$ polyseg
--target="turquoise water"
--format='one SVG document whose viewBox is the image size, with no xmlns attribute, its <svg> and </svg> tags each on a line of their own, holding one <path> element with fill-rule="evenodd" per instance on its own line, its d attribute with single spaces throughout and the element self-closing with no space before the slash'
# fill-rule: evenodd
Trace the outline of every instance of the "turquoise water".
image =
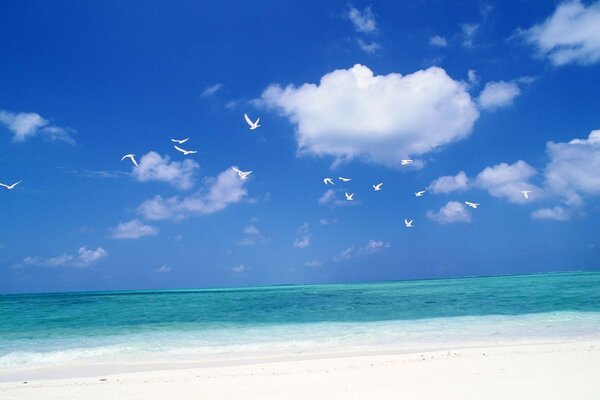
<svg viewBox="0 0 600 400">
<path fill-rule="evenodd" d="M 289 286 L 214 290 L 144 291 L 19 295 L 0 295 L 0 369 L 17 365 L 28 366 L 55 364 L 67 361 L 91 361 L 138 360 L 160 357 L 206 359 L 223 356 L 234 357 L 270 352 L 301 353 L 314 351 L 376 347 L 382 345 L 403 348 L 441 347 L 456 344 L 483 344 L 522 341 L 553 341 L 574 338 L 600 338 L 600 273 L 562 273 L 556 274 L 357 284 Z"/>
</svg>

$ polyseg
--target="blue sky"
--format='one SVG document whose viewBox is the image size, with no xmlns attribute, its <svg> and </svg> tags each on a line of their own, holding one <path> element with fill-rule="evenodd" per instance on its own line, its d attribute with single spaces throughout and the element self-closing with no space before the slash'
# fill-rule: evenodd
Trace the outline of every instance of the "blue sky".
<svg viewBox="0 0 600 400">
<path fill-rule="evenodd" d="M 8 185 L 23 180 L 10 191 L 1 186 L 0 292 L 18 292 L 204 287 L 299 283 L 345 282 L 600 269 L 600 1 L 408 2 L 231 2 L 227 3 L 131 1 L 125 2 L 30 1 L 0 3 L 0 117 L 0 182 Z M 170 138 L 191 138 L 180 147 L 198 151 L 186 157 L 173 148 Z M 261 127 L 250 132 L 243 113 L 260 120 Z M 254 172 L 242 181 L 231 167 Z M 140 167 L 120 157 L 134 152 Z M 477 210 L 466 206 L 464 200 L 482 204 Z M 404 227 L 404 218 L 415 220 L 413 229 Z M 355 193 L 355 201 L 345 201 L 344 192 Z M 400 166 L 400 159 L 414 159 L 412 165 Z M 370 185 L 384 183 L 379 193 Z M 329 176 L 336 185 L 322 183 Z M 529 200 L 520 191 L 531 190 Z"/>
</svg>

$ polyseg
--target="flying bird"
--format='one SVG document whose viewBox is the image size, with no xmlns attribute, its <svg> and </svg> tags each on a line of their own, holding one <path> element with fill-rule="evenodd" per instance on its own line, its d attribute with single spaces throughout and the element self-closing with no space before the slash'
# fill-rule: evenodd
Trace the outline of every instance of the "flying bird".
<svg viewBox="0 0 600 400">
<path fill-rule="evenodd" d="M 257 118 L 256 122 L 252 122 L 246 113 L 245 115 L 244 113 L 244 117 L 246 121 L 250 127 L 250 130 L 254 130 L 261 126 L 259 123 L 260 118 Z"/>
<path fill-rule="evenodd" d="M 383 184 L 384 183 L 380 183 L 376 185 L 372 185 L 373 189 L 376 191 L 380 191 L 382 190 L 381 187 Z"/>
<path fill-rule="evenodd" d="M 421 191 L 415 192 L 415 196 L 417 197 L 421 197 L 427 192 L 425 190 Z"/>
<path fill-rule="evenodd" d="M 524 199 L 529 199 L 529 193 L 531 193 L 531 191 L 529 190 L 525 190 L 521 191 L 521 194 L 524 194 L 522 195 L 526 198 Z"/>
<path fill-rule="evenodd" d="M 234 167 L 231 168 L 238 174 L 238 175 L 241 180 L 243 180 L 247 179 L 248 175 L 252 173 L 254 171 L 249 171 L 245 172 L 238 169 Z"/>
<path fill-rule="evenodd" d="M 414 162 L 412 161 L 414 160 L 408 159 L 405 159 L 401 160 L 401 165 L 408 165 Z"/>
<path fill-rule="evenodd" d="M 352 201 L 354 200 L 353 195 L 354 197 L 354 193 L 350 194 L 349 195 L 346 191 L 345 194 L 345 196 L 347 201 Z"/>
<path fill-rule="evenodd" d="M 15 188 L 18 184 L 22 182 L 22 180 L 21 180 L 17 182 L 12 184 L 13 185 L 8 185 L 1 183 L 0 182 L 0 186 L 2 186 L 6 188 L 7 190 L 11 190 Z"/>
<path fill-rule="evenodd" d="M 323 179 L 323 181 L 326 185 L 328 184 L 335 185 L 332 179 L 330 178 L 327 178 Z"/>
<path fill-rule="evenodd" d="M 412 223 L 413 225 L 413 220 L 410 220 L 404 219 L 405 227 L 407 228 L 411 228 L 413 227 Z"/>
<path fill-rule="evenodd" d="M 345 182 L 351 181 L 351 178 L 338 177 L 339 180 Z"/>
<path fill-rule="evenodd" d="M 133 164 L 137 167 L 139 166 L 136 160 L 135 159 L 135 155 L 133 154 L 127 154 L 121 158 L 121 161 L 126 160 L 124 159 L 129 158 Z"/>
<path fill-rule="evenodd" d="M 480 205 L 479 203 L 475 203 L 467 201 L 463 202 L 468 206 L 475 209 Z"/>
<path fill-rule="evenodd" d="M 188 141 L 189 140 L 189 136 L 188 138 L 182 139 L 171 139 L 171 141 L 175 143 L 182 144 Z"/>
<path fill-rule="evenodd" d="M 174 148 L 179 151 L 183 153 L 185 155 L 193 154 L 197 153 L 197 151 L 187 150 L 185 150 L 181 148 L 176 145 L 174 145 Z"/>
</svg>

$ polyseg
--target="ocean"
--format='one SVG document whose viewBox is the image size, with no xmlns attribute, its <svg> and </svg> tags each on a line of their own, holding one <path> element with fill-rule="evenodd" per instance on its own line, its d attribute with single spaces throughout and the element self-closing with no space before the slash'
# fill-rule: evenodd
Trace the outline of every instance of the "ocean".
<svg viewBox="0 0 600 400">
<path fill-rule="evenodd" d="M 138 291 L 0 295 L 0 371 L 18 367 L 56 366 L 66 363 L 141 362 L 163 360 L 219 360 L 323 352 L 335 353 L 386 348 L 402 351 L 519 343 L 543 343 L 600 338 L 600 272 L 576 272 L 518 276 L 487 277 L 353 284 L 303 285 L 225 289 Z"/>
</svg>

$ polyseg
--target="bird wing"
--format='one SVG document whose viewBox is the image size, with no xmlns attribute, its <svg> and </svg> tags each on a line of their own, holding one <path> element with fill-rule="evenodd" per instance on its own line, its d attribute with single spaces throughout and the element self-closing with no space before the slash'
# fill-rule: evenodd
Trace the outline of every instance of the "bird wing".
<svg viewBox="0 0 600 400">
<path fill-rule="evenodd" d="M 193 154 L 197 153 L 197 151 L 187 151 L 187 154 Z"/>
<path fill-rule="evenodd" d="M 243 172 L 235 167 L 231 167 L 233 171 L 234 170 L 236 173 L 240 174 L 244 173 Z"/>
<path fill-rule="evenodd" d="M 254 125 L 258 125 L 260 120 L 260 117 L 258 117 L 255 123 L 254 124 Z"/>
<path fill-rule="evenodd" d="M 136 167 L 137 167 L 139 166 L 137 162 L 134 157 L 134 156 L 129 157 L 131 158 L 131 160 Z"/>
<path fill-rule="evenodd" d="M 244 116 L 247 123 L 251 126 L 255 125 L 254 124 L 247 115 L 245 112 Z"/>
<path fill-rule="evenodd" d="M 186 150 L 185 150 L 181 148 L 176 145 L 174 145 L 174 148 L 179 151 L 185 154 Z"/>
<path fill-rule="evenodd" d="M 121 161 L 126 160 L 124 159 L 128 158 L 132 156 L 129 154 L 126 155 L 121 158 Z"/>
<path fill-rule="evenodd" d="M 0 182 L 0 186 L 4 186 L 2 187 L 8 188 L 9 186 L 5 184 L 1 183 Z"/>
</svg>

